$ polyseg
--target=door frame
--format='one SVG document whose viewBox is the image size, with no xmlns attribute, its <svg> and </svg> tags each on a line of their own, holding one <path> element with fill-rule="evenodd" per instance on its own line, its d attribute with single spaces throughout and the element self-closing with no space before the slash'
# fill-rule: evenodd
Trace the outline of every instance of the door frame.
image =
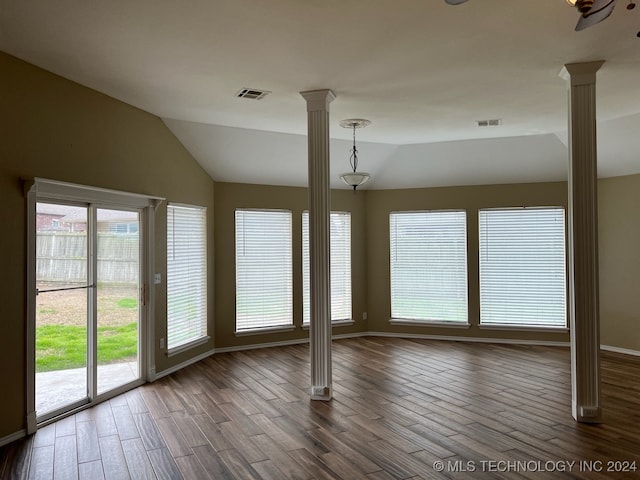
<svg viewBox="0 0 640 480">
<path fill-rule="evenodd" d="M 34 433 L 39 427 L 117 395 L 136 385 L 155 379 L 154 336 L 154 288 L 149 288 L 154 284 L 153 279 L 155 268 L 154 261 L 155 211 L 164 200 L 163 198 L 81 185 L 40 178 L 24 179 L 24 188 L 27 204 L 27 254 L 26 357 L 26 425 L 28 434 Z M 35 384 L 36 378 L 35 359 L 36 315 L 36 207 L 37 201 L 56 201 L 96 205 L 97 208 L 136 209 L 140 211 L 140 229 L 141 233 L 140 246 L 140 278 L 141 298 L 139 316 L 139 362 L 140 376 L 139 380 L 102 394 L 72 406 L 63 412 L 56 412 L 39 422 L 35 410 Z M 92 366 L 90 373 L 96 368 Z M 90 332 L 93 327 L 88 326 Z"/>
</svg>

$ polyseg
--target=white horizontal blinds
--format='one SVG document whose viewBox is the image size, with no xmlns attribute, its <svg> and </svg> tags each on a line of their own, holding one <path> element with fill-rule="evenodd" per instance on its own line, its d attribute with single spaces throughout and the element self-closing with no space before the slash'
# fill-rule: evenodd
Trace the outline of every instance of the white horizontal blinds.
<svg viewBox="0 0 640 480">
<path fill-rule="evenodd" d="M 207 335 L 207 295 L 206 208 L 175 205 L 167 205 L 167 307 L 168 311 L 167 326 L 167 348 L 172 349 L 197 340 Z"/>
<path fill-rule="evenodd" d="M 351 216 L 349 212 L 330 212 L 330 267 L 331 297 L 331 322 L 348 320 L 352 320 L 351 271 Z M 302 215 L 303 271 L 303 324 L 308 325 L 310 320 L 310 268 L 309 245 L 309 214 L 305 211 Z"/>
<path fill-rule="evenodd" d="M 516 209 L 487 209 L 479 211 L 480 257 L 480 284 L 481 324 L 500 325 L 566 327 L 566 275 L 565 252 L 565 213 L 563 208 L 520 208 Z"/>
<path fill-rule="evenodd" d="M 292 215 L 290 211 L 276 210 L 236 210 L 236 330 L 241 331 L 293 325 L 293 303 L 292 254 Z"/>
<path fill-rule="evenodd" d="M 393 319 L 420 321 L 468 322 L 467 295 L 467 266 L 466 211 L 423 211 L 421 212 L 391 212 L 390 217 L 391 312 Z"/>
</svg>

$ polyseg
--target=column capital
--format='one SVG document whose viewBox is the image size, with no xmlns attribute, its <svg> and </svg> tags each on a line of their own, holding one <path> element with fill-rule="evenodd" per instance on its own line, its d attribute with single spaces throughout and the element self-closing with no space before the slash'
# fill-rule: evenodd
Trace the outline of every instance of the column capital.
<svg viewBox="0 0 640 480">
<path fill-rule="evenodd" d="M 307 112 L 316 111 L 329 111 L 329 105 L 336 97 L 335 93 L 329 89 L 322 89 L 318 90 L 304 91 L 299 93 L 304 97 L 307 103 Z"/>
<path fill-rule="evenodd" d="M 592 84 L 596 84 L 596 74 L 601 67 L 606 62 L 602 61 L 592 61 L 594 62 L 575 63 L 565 64 L 559 74 L 560 77 L 569 82 L 571 86 Z"/>
</svg>

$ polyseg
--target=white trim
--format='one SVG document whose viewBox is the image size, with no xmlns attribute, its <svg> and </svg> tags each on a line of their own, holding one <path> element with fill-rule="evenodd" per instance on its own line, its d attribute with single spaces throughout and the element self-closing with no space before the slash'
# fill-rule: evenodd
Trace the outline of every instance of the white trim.
<svg viewBox="0 0 640 480">
<path fill-rule="evenodd" d="M 166 338 L 167 356 L 178 354 L 209 340 L 208 331 L 208 320 L 209 296 L 207 283 L 209 278 L 208 258 L 210 254 L 207 243 L 208 229 L 207 208 L 202 206 L 191 206 L 169 203 L 166 209 L 167 217 L 166 236 L 166 273 L 165 277 L 167 317 Z M 192 332 L 192 319 L 180 309 L 174 309 L 174 296 L 183 297 L 185 285 L 189 290 L 186 300 L 196 315 L 198 332 Z M 184 255 L 184 247 L 188 247 L 189 253 Z"/>
<path fill-rule="evenodd" d="M 22 429 L 12 434 L 0 438 L 0 447 L 2 447 L 6 445 L 22 438 L 26 437 L 27 433 L 26 429 Z"/>
<path fill-rule="evenodd" d="M 215 348 L 215 353 L 225 353 L 248 350 L 286 346 L 288 346 L 309 343 L 309 338 L 305 336 L 305 338 L 283 341 L 254 344 L 219 348 Z M 351 338 L 361 337 L 369 335 L 369 332 L 353 332 L 355 333 L 336 334 L 332 335 L 332 340 Z"/>
<path fill-rule="evenodd" d="M 447 336 L 437 335 L 409 334 L 390 332 L 367 332 L 367 335 L 381 337 L 406 338 L 411 338 L 431 340 L 456 341 L 460 342 L 483 343 L 495 343 L 521 345 L 551 346 L 566 347 L 570 346 L 570 342 L 546 341 L 519 339 L 513 339 L 473 337 Z"/>
<path fill-rule="evenodd" d="M 539 332 L 562 333 L 568 333 L 570 328 L 566 327 L 561 327 L 543 326 L 529 325 L 485 324 L 480 323 L 479 326 L 480 329 L 489 330 L 522 331 Z"/>
<path fill-rule="evenodd" d="M 541 346 L 564 347 L 570 346 L 570 342 L 543 341 L 512 339 L 465 337 L 458 337 L 416 334 L 407 334 L 388 332 L 378 332 L 367 331 L 333 335 L 334 340 L 341 339 L 367 337 L 414 338 L 418 339 L 452 341 L 479 343 L 492 343 Z M 228 353 L 247 350 L 304 344 L 309 342 L 308 337 L 294 340 L 227 347 L 211 350 L 156 374 L 153 372 L 149 372 L 156 380 L 161 378 L 217 353 Z M 0 447 L 25 437 L 27 433 L 25 428 L 10 435 L 0 438 Z M 600 345 L 602 350 L 634 356 L 640 356 L 640 351 L 604 345 Z"/>
<path fill-rule="evenodd" d="M 441 328 L 463 328 L 465 329 L 470 328 L 471 325 L 467 322 L 440 321 L 434 320 L 417 320 L 399 319 L 395 319 L 391 318 L 389 321 L 390 325 L 407 326 L 434 327 Z"/>
<path fill-rule="evenodd" d="M 167 206 L 171 206 L 180 208 L 195 209 L 203 210 L 206 213 L 208 207 L 200 205 L 182 203 L 174 202 L 169 201 L 168 203 L 167 201 Z"/>
<path fill-rule="evenodd" d="M 295 330 L 295 325 L 288 325 L 284 326 L 267 327 L 255 329 L 250 329 L 238 331 L 234 332 L 235 336 L 243 336 L 258 335 L 276 333 L 290 332 Z"/>
<path fill-rule="evenodd" d="M 309 338 L 305 337 L 300 339 L 291 340 L 275 342 L 269 342 L 256 344 L 244 345 L 228 347 L 219 348 L 215 349 L 215 353 L 225 353 L 248 350 L 252 350 L 256 349 L 276 347 L 287 346 L 309 343 Z"/>
<path fill-rule="evenodd" d="M 154 375 L 155 381 L 161 378 L 176 372 L 188 366 L 206 358 L 214 354 L 216 352 L 212 349 L 199 355 L 171 367 L 160 372 L 156 372 Z"/>
<path fill-rule="evenodd" d="M 149 206 L 157 208 L 166 198 L 146 195 L 83 185 L 36 177 L 32 178 L 24 179 L 25 185 L 25 192 L 37 191 L 38 195 L 58 200 L 66 200 L 77 201 L 79 196 L 90 196 L 92 203 L 106 203 L 110 205 L 117 205 L 141 208 Z"/>
<path fill-rule="evenodd" d="M 155 309 L 156 285 L 154 281 L 154 277 L 156 268 L 155 263 L 155 210 L 151 208 L 145 208 L 142 213 L 142 219 L 145 223 L 143 231 L 146 237 L 142 240 L 146 249 L 144 257 L 146 262 L 142 271 L 144 276 L 140 282 L 145 285 L 144 292 L 146 296 L 146 305 L 144 309 L 141 313 L 141 320 L 146 327 L 146 332 L 141 332 L 140 342 L 142 347 L 140 353 L 142 360 L 140 363 L 141 369 L 140 373 L 142 378 L 147 381 L 155 381 Z"/>
<path fill-rule="evenodd" d="M 601 350 L 617 353 L 622 354 L 636 356 L 640 356 L 640 351 L 636 350 L 627 349 L 613 346 L 604 345 L 600 345 Z"/>
<path fill-rule="evenodd" d="M 117 388 L 105 394 L 97 394 L 96 371 L 97 365 L 95 352 L 89 351 L 88 380 L 89 394 L 85 403 L 70 406 L 69 412 L 63 413 L 56 410 L 39 417 L 35 410 L 35 390 L 36 278 L 35 274 L 36 256 L 36 204 L 40 201 L 49 201 L 85 205 L 89 207 L 87 220 L 90 229 L 95 225 L 97 208 L 111 208 L 137 212 L 139 216 L 139 229 L 143 234 L 140 240 L 141 254 L 147 249 L 146 255 L 139 255 L 141 262 L 139 267 L 140 287 L 152 285 L 155 252 L 153 246 L 154 211 L 163 202 L 164 198 L 63 182 L 40 178 L 23 179 L 23 187 L 27 202 L 27 289 L 26 400 L 26 425 L 28 434 L 34 433 L 37 427 L 53 421 L 79 409 L 90 407 L 111 396 L 112 391 L 114 395 L 135 387 L 134 383 L 142 384 L 144 380 L 150 379 L 144 372 L 153 369 L 154 358 L 144 359 L 145 354 L 153 355 L 153 345 L 149 345 L 153 338 L 153 291 L 147 298 L 147 305 L 139 309 L 139 361 L 139 380 Z M 89 280 L 96 271 L 96 242 L 88 247 Z M 87 314 L 95 319 L 96 298 L 94 290 L 89 295 Z M 95 344 L 95 324 L 88 325 L 89 345 Z"/>
<path fill-rule="evenodd" d="M 570 342 L 546 341 L 519 339 L 486 338 L 478 337 L 466 337 L 402 333 L 388 332 L 380 332 L 365 331 L 333 335 L 331 340 L 366 337 L 368 336 L 379 337 L 418 339 L 452 341 L 479 343 L 492 343 L 539 346 L 569 347 Z M 304 344 L 309 342 L 309 338 L 301 338 L 301 339 L 253 344 L 219 348 L 215 348 L 215 354 L 257 349 Z"/>
<path fill-rule="evenodd" d="M 27 231 L 26 238 L 27 242 L 26 277 L 26 293 L 27 299 L 26 316 L 26 386 L 25 391 L 26 399 L 26 418 L 27 434 L 34 434 L 37 429 L 36 398 L 36 376 L 35 355 L 36 323 L 36 217 L 37 192 L 33 183 L 25 181 L 24 188 L 27 200 Z"/>
<path fill-rule="evenodd" d="M 338 320 L 334 322 L 330 322 L 332 327 L 336 327 L 351 326 L 355 324 L 355 320 Z M 303 330 L 308 331 L 310 326 L 310 323 L 306 322 L 308 323 L 303 323 L 301 327 L 302 329 Z"/>
<path fill-rule="evenodd" d="M 332 321 L 330 325 L 338 327 L 343 326 L 350 326 L 355 324 L 355 321 L 351 319 L 346 319 L 344 320 L 340 320 Z"/>
<path fill-rule="evenodd" d="M 206 343 L 210 340 L 211 336 L 205 335 L 189 342 L 167 350 L 166 355 L 168 357 L 174 356 L 181 353 Z"/>
</svg>

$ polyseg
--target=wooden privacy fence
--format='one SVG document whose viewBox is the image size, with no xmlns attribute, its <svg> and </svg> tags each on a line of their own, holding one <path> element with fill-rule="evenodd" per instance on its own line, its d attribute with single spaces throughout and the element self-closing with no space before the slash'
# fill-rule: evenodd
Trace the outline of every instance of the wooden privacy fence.
<svg viewBox="0 0 640 480">
<path fill-rule="evenodd" d="M 38 282 L 48 282 L 83 283 L 87 282 L 87 238 L 86 233 L 52 232 L 38 232 L 36 243 L 36 272 Z M 98 281 L 109 283 L 137 283 L 139 274 L 139 234 L 131 234 L 98 233 L 98 259 L 97 263 L 98 271 Z"/>
</svg>

